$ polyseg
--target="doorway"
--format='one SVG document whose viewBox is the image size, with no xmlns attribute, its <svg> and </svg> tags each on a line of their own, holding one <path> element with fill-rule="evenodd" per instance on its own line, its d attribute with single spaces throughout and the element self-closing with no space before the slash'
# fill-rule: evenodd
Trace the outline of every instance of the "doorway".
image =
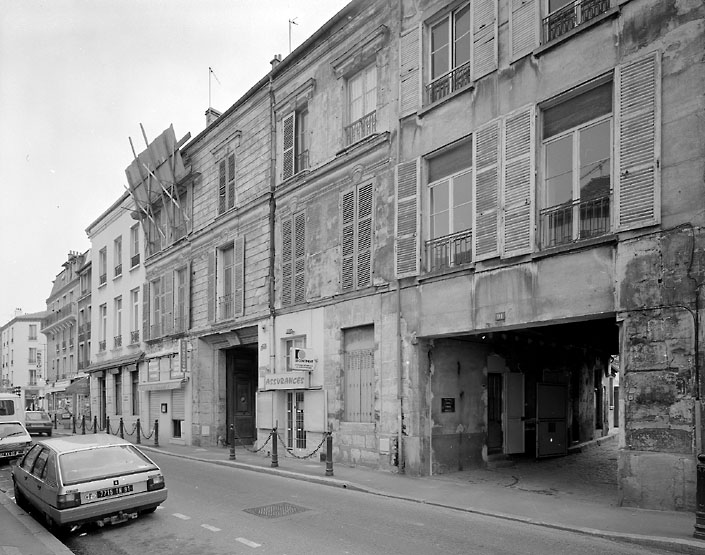
<svg viewBox="0 0 705 555">
<path fill-rule="evenodd" d="M 251 445 L 255 442 L 256 430 L 255 395 L 257 387 L 257 355 L 255 349 L 245 346 L 241 346 L 226 350 L 226 419 L 227 431 L 233 424 L 237 444 Z"/>
<path fill-rule="evenodd" d="M 488 454 L 501 453 L 503 448 L 503 428 L 502 424 L 503 410 L 502 396 L 503 390 L 503 385 L 502 374 L 498 373 L 488 373 L 488 399 L 487 403 L 488 411 Z"/>
</svg>

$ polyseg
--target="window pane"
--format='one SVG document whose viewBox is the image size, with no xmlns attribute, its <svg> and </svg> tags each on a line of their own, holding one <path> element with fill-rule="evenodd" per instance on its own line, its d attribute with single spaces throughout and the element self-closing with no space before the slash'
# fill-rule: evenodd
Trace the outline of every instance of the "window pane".
<svg viewBox="0 0 705 555">
<path fill-rule="evenodd" d="M 549 0 L 548 3 L 549 9 L 549 13 L 554 11 L 572 2 L 574 0 Z"/>
<path fill-rule="evenodd" d="M 469 4 L 455 14 L 455 30 L 454 67 L 457 68 L 470 60 L 470 6 Z"/>
<path fill-rule="evenodd" d="M 360 73 L 351 78 L 349 82 L 350 112 L 350 122 L 353 122 L 359 119 L 363 116 L 363 75 Z"/>
<path fill-rule="evenodd" d="M 543 138 L 546 139 L 567 130 L 612 112 L 612 83 L 611 81 L 583 93 L 562 103 L 547 109 L 543 113 Z"/>
<path fill-rule="evenodd" d="M 431 29 L 431 75 L 433 80 L 449 71 L 449 22 L 445 20 Z"/>
<path fill-rule="evenodd" d="M 580 132 L 580 193 L 581 199 L 587 199 L 605 196 L 609 194 L 610 184 L 610 164 L 611 136 L 610 121 L 605 121 Z"/>
<path fill-rule="evenodd" d="M 451 149 L 429 159 L 428 165 L 429 177 L 428 175 L 429 182 L 433 182 L 470 167 L 472 162 L 472 145 L 471 141 L 467 141 Z"/>
<path fill-rule="evenodd" d="M 456 232 L 466 230 L 472 228 L 472 180 L 471 171 L 457 176 L 453 180 L 453 199 L 454 203 L 453 222 L 453 228 L 450 232 Z"/>
<path fill-rule="evenodd" d="M 572 200 L 572 135 L 552 142 L 546 145 L 546 207 L 555 206 Z"/>
<path fill-rule="evenodd" d="M 450 232 L 449 209 L 449 181 L 444 181 L 434 186 L 431 190 L 431 197 L 430 199 L 431 207 L 430 211 L 431 215 L 431 234 L 432 238 L 446 235 Z"/>
<path fill-rule="evenodd" d="M 376 103 L 377 105 L 376 96 L 377 70 L 376 65 L 372 65 L 366 72 L 365 87 L 364 112 L 362 115 L 368 114 L 376 110 Z"/>
</svg>

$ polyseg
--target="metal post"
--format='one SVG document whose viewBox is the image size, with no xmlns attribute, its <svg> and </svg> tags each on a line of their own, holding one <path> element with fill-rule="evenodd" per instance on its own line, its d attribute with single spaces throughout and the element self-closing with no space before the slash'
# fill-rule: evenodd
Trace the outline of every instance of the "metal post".
<svg viewBox="0 0 705 555">
<path fill-rule="evenodd" d="M 141 444 L 141 423 L 139 417 L 136 422 L 136 442 L 137 444 Z"/>
<path fill-rule="evenodd" d="M 106 433 L 110 434 L 110 417 L 108 416 L 106 416 Z"/>
<path fill-rule="evenodd" d="M 81 418 L 81 434 L 84 435 L 85 435 L 86 431 L 85 420 L 85 415 L 82 415 Z"/>
<path fill-rule="evenodd" d="M 230 449 L 229 456 L 229 460 L 236 460 L 236 456 L 234 440 L 235 439 L 234 426 L 233 424 L 230 425 L 229 436 Z"/>
<path fill-rule="evenodd" d="M 158 418 L 156 421 L 155 419 L 154 432 L 154 446 L 157 447 L 159 446 L 159 442 L 158 438 L 159 432 L 159 423 Z"/>
<path fill-rule="evenodd" d="M 98 432 L 97 418 L 98 417 L 94 415 L 93 424 L 93 430 L 94 434 Z"/>
<path fill-rule="evenodd" d="M 277 428 L 273 428 L 271 432 L 272 444 L 271 463 L 271 467 L 278 467 L 277 439 Z"/>
<path fill-rule="evenodd" d="M 700 539 L 705 540 L 705 454 L 699 454 L 696 473 L 696 517 L 695 530 L 693 534 L 694 537 Z"/>
<path fill-rule="evenodd" d="M 72 433 L 75 434 L 76 434 L 76 420 L 75 415 L 73 415 L 71 416 L 72 422 Z"/>
<path fill-rule="evenodd" d="M 119 421 L 119 434 L 120 438 L 124 439 L 124 424 L 122 416 Z"/>
<path fill-rule="evenodd" d="M 334 476 L 333 467 L 333 460 L 332 453 L 333 449 L 332 444 L 332 432 L 328 432 L 328 435 L 326 439 L 326 469 L 325 476 Z"/>
<path fill-rule="evenodd" d="M 57 420 L 57 413 L 54 413 L 54 429 L 57 429 L 58 425 Z"/>
</svg>

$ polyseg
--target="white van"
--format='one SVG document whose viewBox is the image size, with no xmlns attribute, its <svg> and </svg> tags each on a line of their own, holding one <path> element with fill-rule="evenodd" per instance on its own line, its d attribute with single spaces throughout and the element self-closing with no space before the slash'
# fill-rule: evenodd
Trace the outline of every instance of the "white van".
<svg viewBox="0 0 705 555">
<path fill-rule="evenodd" d="M 15 421 L 20 421 L 24 426 L 25 420 L 25 416 L 24 401 L 22 397 L 11 393 L 0 393 L 0 422 Z"/>
</svg>

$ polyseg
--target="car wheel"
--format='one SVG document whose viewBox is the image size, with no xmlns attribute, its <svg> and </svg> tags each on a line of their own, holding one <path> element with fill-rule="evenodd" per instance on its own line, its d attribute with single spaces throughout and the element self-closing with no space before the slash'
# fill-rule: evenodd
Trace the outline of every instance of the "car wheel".
<svg viewBox="0 0 705 555">
<path fill-rule="evenodd" d="M 142 512 L 140 513 L 144 515 L 153 513 L 156 511 L 157 507 L 153 507 L 140 511 Z"/>
<path fill-rule="evenodd" d="M 17 484 L 13 482 L 13 486 L 16 505 L 27 512 L 29 511 L 29 505 L 25 497 L 19 490 Z"/>
<path fill-rule="evenodd" d="M 60 536 L 69 531 L 68 527 L 57 524 L 54 520 L 48 513 L 44 513 L 44 520 L 46 528 L 53 534 L 56 536 Z"/>
<path fill-rule="evenodd" d="M 51 430 L 46 433 L 47 435 L 47 436 L 51 437 L 52 436 L 52 432 Z"/>
</svg>

